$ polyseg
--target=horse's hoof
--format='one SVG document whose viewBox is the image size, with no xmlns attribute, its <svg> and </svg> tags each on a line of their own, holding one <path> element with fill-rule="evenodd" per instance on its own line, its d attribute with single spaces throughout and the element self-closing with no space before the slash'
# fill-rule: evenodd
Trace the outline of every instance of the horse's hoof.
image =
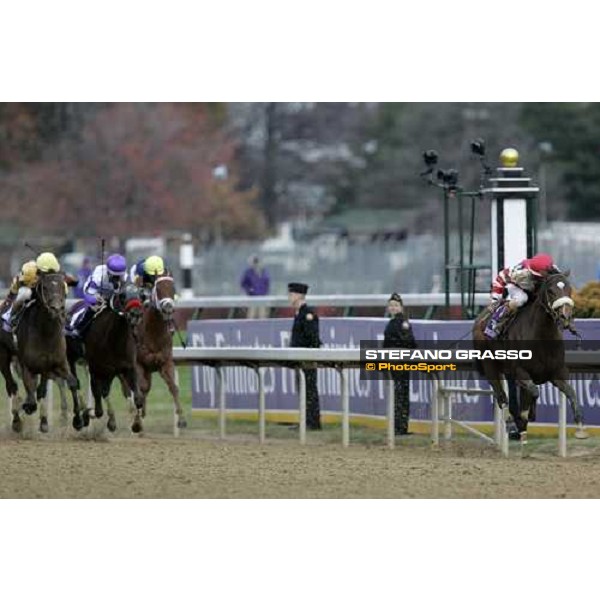
<svg viewBox="0 0 600 600">
<path fill-rule="evenodd" d="M 575 432 L 575 437 L 578 439 L 587 439 L 589 438 L 589 434 L 583 429 L 577 429 Z"/>
<path fill-rule="evenodd" d="M 40 421 L 39 431 L 42 433 L 48 433 L 49 429 L 48 421 L 46 417 L 42 417 Z"/>
<path fill-rule="evenodd" d="M 88 427 L 90 422 L 90 417 L 89 410 L 87 409 L 83 411 L 82 415 L 83 427 Z"/>
<path fill-rule="evenodd" d="M 117 427 L 116 420 L 112 419 L 109 419 L 107 422 L 107 429 L 111 432 L 112 432 L 116 431 Z"/>
<path fill-rule="evenodd" d="M 84 419 L 78 414 L 73 417 L 73 419 L 72 423 L 73 427 L 76 431 L 80 431 L 83 428 L 84 424 Z"/>
<path fill-rule="evenodd" d="M 186 418 L 179 418 L 177 423 L 177 427 L 180 429 L 183 429 L 187 427 L 187 423 L 185 419 Z"/>
<path fill-rule="evenodd" d="M 94 412 L 96 418 L 98 419 L 102 418 L 103 414 L 103 410 L 101 407 L 100 409 L 96 408 Z"/>
<path fill-rule="evenodd" d="M 22 423 L 21 419 L 17 416 L 15 416 L 12 421 L 11 427 L 13 432 L 17 433 L 21 433 L 22 429 Z"/>
<path fill-rule="evenodd" d="M 37 405 L 34 401 L 34 403 L 27 403 L 27 402 L 22 405 L 22 408 L 27 415 L 31 415 L 35 413 L 37 409 Z"/>
<path fill-rule="evenodd" d="M 140 433 L 142 430 L 143 429 L 142 424 L 141 422 L 136 420 L 133 424 L 132 423 L 131 429 L 133 433 Z"/>
</svg>

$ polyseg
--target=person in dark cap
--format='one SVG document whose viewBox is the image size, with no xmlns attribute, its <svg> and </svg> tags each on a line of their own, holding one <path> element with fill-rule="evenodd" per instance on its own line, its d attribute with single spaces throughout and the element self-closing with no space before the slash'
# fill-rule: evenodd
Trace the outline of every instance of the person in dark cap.
<svg viewBox="0 0 600 600">
<path fill-rule="evenodd" d="M 384 331 L 384 348 L 404 348 L 409 349 L 416 348 L 416 343 L 410 323 L 404 314 L 404 309 L 401 295 L 393 292 L 389 299 L 387 308 L 391 318 Z M 410 371 L 396 371 L 392 373 L 395 395 L 394 410 L 395 416 L 394 427 L 396 435 L 407 435 L 410 415 L 410 399 L 409 395 Z"/>
<path fill-rule="evenodd" d="M 289 283 L 288 288 L 289 301 L 295 312 L 295 316 L 291 336 L 290 347 L 303 348 L 319 348 L 321 344 L 319 333 L 319 321 L 315 310 L 306 304 L 306 296 L 309 286 L 302 283 Z M 317 383 L 317 368 L 307 368 L 303 370 L 306 380 L 306 424 L 308 429 L 316 430 L 321 429 L 319 399 Z"/>
</svg>

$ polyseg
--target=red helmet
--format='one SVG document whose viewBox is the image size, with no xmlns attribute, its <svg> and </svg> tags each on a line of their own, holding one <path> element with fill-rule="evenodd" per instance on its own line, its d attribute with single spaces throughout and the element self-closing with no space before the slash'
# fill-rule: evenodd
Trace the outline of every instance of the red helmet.
<svg viewBox="0 0 600 600">
<path fill-rule="evenodd" d="M 551 255 L 542 253 L 536 255 L 531 258 L 524 261 L 526 267 L 535 275 L 541 276 L 543 274 L 551 270 L 554 264 L 554 260 Z"/>
</svg>

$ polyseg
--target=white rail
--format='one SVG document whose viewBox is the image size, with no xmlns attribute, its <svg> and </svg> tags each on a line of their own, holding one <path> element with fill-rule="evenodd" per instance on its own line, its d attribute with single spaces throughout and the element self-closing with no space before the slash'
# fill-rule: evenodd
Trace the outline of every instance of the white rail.
<svg viewBox="0 0 600 600">
<path fill-rule="evenodd" d="M 176 308 L 183 309 L 228 308 L 260 307 L 279 308 L 289 306 L 288 297 L 284 295 L 270 296 L 250 296 L 239 295 L 235 296 L 226 296 L 179 298 L 176 302 Z M 309 295 L 308 299 L 311 305 L 316 306 L 339 307 L 362 307 L 385 306 L 389 298 L 389 294 L 352 294 L 348 295 Z M 420 307 L 445 306 L 445 293 L 430 293 L 416 294 L 408 293 L 402 296 L 405 307 Z M 475 305 L 484 306 L 489 302 L 489 294 L 479 293 L 475 295 Z M 461 294 L 452 292 L 449 297 L 451 306 L 461 306 Z M 69 299 L 66 306 L 70 307 L 78 300 Z"/>
<path fill-rule="evenodd" d="M 349 394 L 345 369 L 360 367 L 360 349 L 255 348 L 251 347 L 221 348 L 205 348 L 174 348 L 174 359 L 177 364 L 198 365 L 203 364 L 215 367 L 217 371 L 220 433 L 225 438 L 226 404 L 222 370 L 223 366 L 243 365 L 258 371 L 263 366 L 276 366 L 294 368 L 300 374 L 299 397 L 299 421 L 300 443 L 305 444 L 306 387 L 301 365 L 309 362 L 313 366 L 336 368 L 339 373 L 342 393 L 342 442 L 345 447 L 350 444 Z M 451 419 L 451 393 L 489 394 L 490 390 L 476 390 L 440 385 L 438 379 L 434 377 L 434 392 L 431 401 L 431 440 L 433 444 L 439 444 L 439 404 L 441 400 L 445 405 L 444 418 L 446 439 L 451 437 L 453 423 L 498 445 L 504 455 L 508 456 L 508 438 L 502 413 L 495 406 L 494 419 L 494 438 L 489 438 L 466 423 Z M 600 353 L 587 351 L 567 351 L 566 355 L 571 371 L 600 372 Z M 558 428 L 559 432 L 559 456 L 567 456 L 566 417 L 566 397 L 560 393 Z M 390 448 L 394 447 L 394 399 L 393 380 L 388 381 L 387 402 L 387 443 Z M 259 400 L 259 439 L 262 444 L 265 440 L 264 378 L 258 376 Z M 466 364 L 470 361 L 454 361 Z"/>
</svg>

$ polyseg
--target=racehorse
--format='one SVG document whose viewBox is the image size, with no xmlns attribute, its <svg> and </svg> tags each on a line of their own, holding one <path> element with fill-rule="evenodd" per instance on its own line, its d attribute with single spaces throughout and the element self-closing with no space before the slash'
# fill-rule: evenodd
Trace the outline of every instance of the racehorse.
<svg viewBox="0 0 600 600">
<path fill-rule="evenodd" d="M 569 280 L 569 271 L 547 275 L 538 285 L 529 302 L 518 311 L 500 339 L 490 340 L 485 337 L 484 330 L 490 312 L 487 308 L 476 320 L 473 327 L 474 348 L 482 350 L 509 349 L 532 349 L 531 360 L 499 360 L 483 359 L 477 362 L 477 367 L 492 385 L 494 396 L 501 409 L 509 403 L 501 381 L 503 375 L 510 375 L 521 389 L 520 409 L 511 414 L 522 441 L 527 440 L 527 426 L 531 416 L 535 414 L 535 404 L 539 395 L 538 385 L 550 382 L 567 396 L 577 428 L 576 437 L 581 438 L 589 437 L 583 427 L 582 413 L 577 401 L 575 391 L 568 381 L 569 374 L 565 361 L 565 351 L 562 331 L 566 329 L 574 332 L 572 317 L 574 303 L 571 297 L 572 289 Z"/>
<path fill-rule="evenodd" d="M 185 428 L 187 425 L 179 399 L 179 389 L 175 381 L 175 365 L 173 359 L 171 324 L 173 319 L 174 308 L 175 286 L 173 278 L 167 275 L 158 278 L 153 287 L 150 298 L 145 304 L 142 320 L 138 329 L 137 344 L 137 367 L 138 379 L 141 393 L 144 399 L 144 407 L 141 414 L 145 417 L 147 396 L 151 388 L 152 380 L 152 373 L 158 372 L 166 384 L 172 396 L 177 416 L 177 428 Z M 124 394 L 128 397 L 131 391 L 126 381 L 122 380 Z M 141 431 L 141 423 L 137 414 L 136 419 Z"/>
<path fill-rule="evenodd" d="M 5 380 L 5 385 L 7 394 L 11 402 L 11 407 L 17 402 L 18 386 L 12 372 L 11 365 L 14 359 L 16 360 L 17 351 L 12 334 L 0 327 L 0 370 Z"/>
<path fill-rule="evenodd" d="M 116 293 L 98 309 L 95 317 L 90 324 L 84 337 L 83 343 L 78 339 L 67 336 L 67 355 L 72 374 L 76 377 L 76 364 L 78 360 L 84 359 L 89 369 L 91 390 L 95 401 L 94 412 L 96 418 L 101 418 L 104 413 L 102 400 L 106 398 L 108 415 L 107 428 L 111 431 L 116 431 L 116 417 L 109 398 L 111 384 L 115 377 L 123 376 L 133 392 L 135 405 L 140 412 L 143 408 L 143 397 L 140 393 L 135 369 L 136 353 L 135 330 L 140 321 L 142 308 L 138 289 L 134 286 L 128 286 L 123 290 Z"/>
<path fill-rule="evenodd" d="M 32 415 L 37 409 L 37 401 L 44 399 L 48 378 L 60 378 L 65 379 L 73 397 L 73 426 L 77 431 L 83 427 L 84 421 L 80 412 L 80 404 L 77 392 L 78 386 L 76 378 L 71 374 L 68 363 L 64 333 L 66 314 L 66 298 L 65 275 L 61 273 L 39 273 L 37 282 L 32 292 L 32 298 L 19 318 L 15 327 L 17 355 L 26 391 L 26 399 L 21 407 L 27 415 Z M 23 427 L 19 414 L 19 408 L 12 404 L 12 429 L 19 433 Z M 48 432 L 47 414 L 42 413 L 40 419 L 40 431 Z M 41 375 L 38 387 L 37 375 Z M 9 383 L 7 378 L 7 392 Z"/>
</svg>

